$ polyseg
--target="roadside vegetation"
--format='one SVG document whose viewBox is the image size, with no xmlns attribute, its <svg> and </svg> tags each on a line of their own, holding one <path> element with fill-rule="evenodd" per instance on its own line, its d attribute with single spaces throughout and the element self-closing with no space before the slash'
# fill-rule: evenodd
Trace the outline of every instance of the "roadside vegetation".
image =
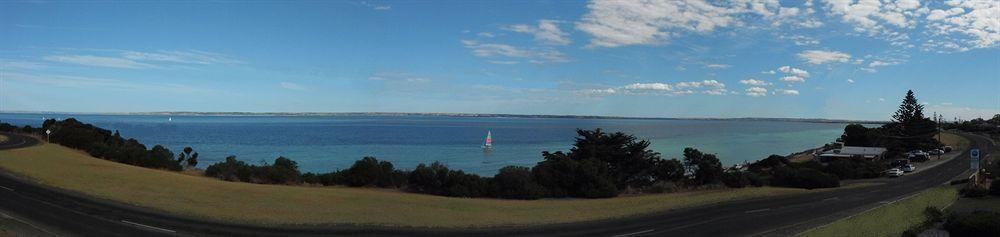
<svg viewBox="0 0 1000 237">
<path fill-rule="evenodd" d="M 453 198 L 403 192 L 387 189 L 335 187 L 312 187 L 281 185 L 262 185 L 239 182 L 229 182 L 207 177 L 190 176 L 177 172 L 144 168 L 93 158 L 83 152 L 52 144 L 43 144 L 26 148 L 0 151 L 0 169 L 34 180 L 42 184 L 106 199 L 181 215 L 227 222 L 270 225 L 287 224 L 321 225 L 336 224 L 362 224 L 396 226 L 447 227 L 524 225 L 572 222 L 612 218 L 738 200 L 819 192 L 815 190 L 770 187 L 735 189 L 713 189 L 673 193 L 645 195 L 634 195 L 602 199 L 546 199 L 530 201 L 476 198 Z"/>
<path fill-rule="evenodd" d="M 942 186 L 933 188 L 911 197 L 897 201 L 821 227 L 801 234 L 800 237 L 850 237 L 854 236 L 875 237 L 894 237 L 903 236 L 904 232 L 926 224 L 929 217 L 935 216 L 940 220 L 941 216 L 941 210 L 955 201 L 958 197 L 958 189 L 954 186 Z M 937 211 L 928 211 L 929 208 Z"/>
</svg>

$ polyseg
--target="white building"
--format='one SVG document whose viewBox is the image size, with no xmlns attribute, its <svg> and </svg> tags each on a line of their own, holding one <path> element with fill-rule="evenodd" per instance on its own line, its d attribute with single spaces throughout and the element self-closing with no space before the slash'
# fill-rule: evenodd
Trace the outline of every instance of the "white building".
<svg viewBox="0 0 1000 237">
<path fill-rule="evenodd" d="M 883 158 L 884 155 L 887 149 L 882 147 L 865 147 L 845 146 L 838 149 L 834 149 L 826 151 L 819 155 L 821 161 L 827 161 L 832 158 L 862 157 L 875 160 Z"/>
</svg>

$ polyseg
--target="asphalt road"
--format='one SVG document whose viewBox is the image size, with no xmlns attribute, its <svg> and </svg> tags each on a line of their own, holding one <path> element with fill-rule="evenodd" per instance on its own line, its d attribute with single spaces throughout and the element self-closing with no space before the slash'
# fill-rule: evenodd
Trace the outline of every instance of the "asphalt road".
<svg viewBox="0 0 1000 237">
<path fill-rule="evenodd" d="M 873 180 L 886 183 L 881 185 L 783 197 L 739 201 L 677 210 L 619 219 L 529 227 L 456 229 L 397 228 L 362 226 L 300 226 L 270 227 L 226 224 L 175 216 L 104 200 L 93 199 L 77 193 L 57 190 L 32 183 L 0 171 L 0 212 L 12 213 L 46 228 L 52 228 L 51 233 L 70 233 L 83 236 L 339 236 L 343 235 L 358 236 L 788 236 L 919 192 L 926 189 L 946 183 L 969 169 L 969 151 L 964 151 L 958 157 L 930 169 L 898 178 Z M 28 137 L 5 134 L 12 139 L 0 145 L 1 150 L 31 145 L 38 142 Z M 971 147 L 988 152 L 993 145 L 988 139 L 977 136 L 963 135 L 971 141 Z"/>
</svg>

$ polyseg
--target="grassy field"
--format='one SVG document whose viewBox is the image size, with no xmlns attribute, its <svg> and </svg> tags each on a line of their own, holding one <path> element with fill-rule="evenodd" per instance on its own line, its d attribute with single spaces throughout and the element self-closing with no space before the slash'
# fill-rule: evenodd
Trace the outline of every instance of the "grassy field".
<svg viewBox="0 0 1000 237">
<path fill-rule="evenodd" d="M 51 144 L 0 152 L 0 168 L 26 177 L 43 184 L 80 192 L 98 197 L 160 210 L 176 214 L 212 219 L 219 221 L 269 225 L 280 224 L 328 225 L 333 224 L 366 224 L 394 226 L 449 227 L 522 225 L 569 222 L 619 217 L 670 209 L 736 200 L 770 196 L 798 194 L 822 191 L 771 187 L 722 190 L 712 190 L 603 199 L 560 199 L 527 201 L 515 200 L 453 198 L 407 193 L 392 190 L 336 187 L 312 187 L 235 183 L 165 171 L 146 169 L 93 158 L 82 152 Z"/>
<path fill-rule="evenodd" d="M 844 237 L 855 236 L 876 237 L 880 236 L 891 237 L 899 236 L 908 229 L 918 225 L 925 220 L 924 209 L 929 206 L 943 208 L 958 199 L 957 186 L 941 186 L 926 191 L 915 196 L 880 207 L 849 218 L 840 220 L 825 226 L 800 234 L 801 237 Z"/>
<path fill-rule="evenodd" d="M 956 150 L 961 150 L 969 148 L 970 141 L 958 135 L 952 133 L 942 132 L 940 136 L 941 142 L 947 145 L 951 146 Z"/>
</svg>

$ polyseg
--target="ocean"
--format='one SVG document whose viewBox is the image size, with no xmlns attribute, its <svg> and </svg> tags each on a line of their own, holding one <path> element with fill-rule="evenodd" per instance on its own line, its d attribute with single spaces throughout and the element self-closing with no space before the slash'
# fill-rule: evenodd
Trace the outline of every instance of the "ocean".
<svg viewBox="0 0 1000 237">
<path fill-rule="evenodd" d="M 694 147 L 704 152 L 717 154 L 725 166 L 765 158 L 771 154 L 786 155 L 832 142 L 841 135 L 845 124 L 778 121 L 721 120 L 540 118 L 417 116 L 169 116 L 0 113 L 0 122 L 39 127 L 44 118 L 64 119 L 71 117 L 110 130 L 118 130 L 122 136 L 135 138 L 150 147 L 159 143 L 177 153 L 187 145 L 200 152 L 199 167 L 205 167 L 232 155 L 251 163 L 270 162 L 280 155 L 297 161 L 302 171 L 325 172 L 348 168 L 353 162 L 366 156 L 391 161 L 397 168 L 411 169 L 420 163 L 441 162 L 452 168 L 482 175 L 493 175 L 502 167 L 511 165 L 532 166 L 542 160 L 542 151 L 568 151 L 575 139 L 575 130 L 600 128 L 609 132 L 621 131 L 652 142 L 650 148 L 665 158 L 680 158 L 684 147 Z M 492 131 L 494 150 L 485 153 L 481 147 L 487 131 Z"/>
</svg>

